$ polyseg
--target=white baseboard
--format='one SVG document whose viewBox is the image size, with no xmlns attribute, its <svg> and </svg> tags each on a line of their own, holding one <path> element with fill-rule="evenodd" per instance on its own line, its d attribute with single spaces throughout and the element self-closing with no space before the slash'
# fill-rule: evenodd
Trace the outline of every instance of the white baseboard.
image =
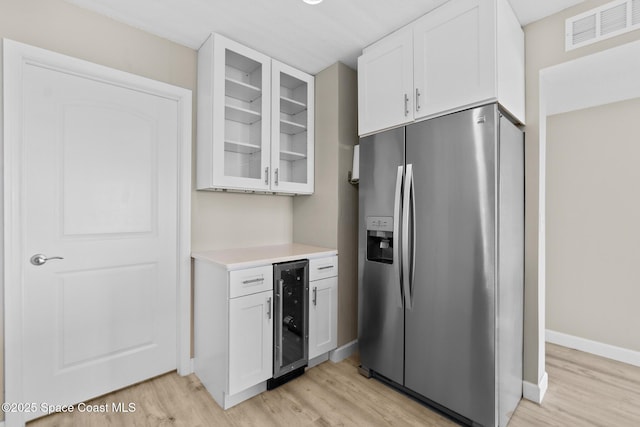
<svg viewBox="0 0 640 427">
<path fill-rule="evenodd" d="M 539 380 L 538 384 L 530 383 L 532 382 L 523 381 L 523 397 L 528 400 L 532 401 L 538 404 L 541 404 L 548 387 L 548 376 L 546 371 L 540 380 Z"/>
<path fill-rule="evenodd" d="M 265 381 L 239 392 L 233 395 L 228 395 L 225 393 L 223 393 L 223 402 L 217 402 L 224 408 L 222 409 L 226 410 L 267 390 L 267 382 Z"/>
<path fill-rule="evenodd" d="M 349 357 L 356 352 L 357 348 L 357 340 L 354 340 L 334 350 L 329 353 L 329 359 L 334 363 L 338 363 L 345 359 Z"/>
<path fill-rule="evenodd" d="M 309 360 L 308 363 L 307 368 L 309 369 L 318 365 L 328 360 L 329 360 L 329 352 L 322 354 L 321 355 Z"/>
<path fill-rule="evenodd" d="M 640 367 L 640 352 L 611 345 L 582 338 L 546 329 L 546 341 L 555 344 L 593 354 L 632 365 Z"/>
</svg>

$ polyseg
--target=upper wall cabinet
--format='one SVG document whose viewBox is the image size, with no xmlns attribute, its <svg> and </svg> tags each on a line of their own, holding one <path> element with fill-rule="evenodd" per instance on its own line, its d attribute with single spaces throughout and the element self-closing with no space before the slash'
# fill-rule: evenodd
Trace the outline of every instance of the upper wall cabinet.
<svg viewBox="0 0 640 427">
<path fill-rule="evenodd" d="M 274 191 L 301 194 L 309 194 L 313 192 L 314 184 L 314 78 L 309 75 L 277 61 L 272 59 L 272 83 L 271 166 L 273 173 L 273 181 L 271 187 Z"/>
<path fill-rule="evenodd" d="M 358 105 L 359 127 L 360 134 L 365 134 L 373 131 L 407 123 L 414 120 L 413 98 L 411 94 L 413 90 L 413 33 L 408 29 L 403 29 L 388 36 L 366 50 L 364 54 L 358 58 Z"/>
<path fill-rule="evenodd" d="M 258 52 L 218 35 L 211 35 L 198 52 L 198 75 L 197 100 L 198 104 L 197 143 L 197 189 L 227 189 L 269 191 L 271 100 L 270 58 Z"/>
<path fill-rule="evenodd" d="M 267 56 L 217 34 L 212 34 L 198 51 L 197 189 L 257 192 L 274 192 L 292 194 L 312 194 L 313 187 L 313 77 L 273 60 Z"/>
<path fill-rule="evenodd" d="M 486 103 L 498 101 L 516 119 L 524 123 L 524 34 L 507 0 L 451 0 L 416 21 L 365 49 L 358 61 L 359 119 L 359 134 L 364 135 L 417 120 L 433 117 Z M 410 55 L 410 60 L 400 56 L 400 49 Z M 394 60 L 390 52 L 393 45 L 397 46 Z M 401 87 L 398 78 L 401 74 L 403 79 Z"/>
</svg>

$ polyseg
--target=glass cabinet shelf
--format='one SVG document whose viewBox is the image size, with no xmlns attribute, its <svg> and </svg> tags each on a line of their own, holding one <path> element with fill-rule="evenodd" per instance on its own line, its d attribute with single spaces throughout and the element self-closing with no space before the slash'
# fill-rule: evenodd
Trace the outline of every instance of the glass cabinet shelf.
<svg viewBox="0 0 640 427">
<path fill-rule="evenodd" d="M 261 120 L 261 114 L 258 112 L 239 107 L 229 105 L 225 105 L 225 119 L 245 124 L 252 124 L 257 122 Z"/>
<path fill-rule="evenodd" d="M 282 150 L 284 151 L 280 151 L 280 159 L 282 160 L 291 161 L 302 160 L 307 158 L 306 154 L 290 151 L 286 151 Z"/>
<path fill-rule="evenodd" d="M 225 80 L 225 88 L 226 96 L 242 100 L 247 102 L 251 102 L 257 99 L 261 96 L 261 88 L 227 77 Z"/>
<path fill-rule="evenodd" d="M 297 114 L 307 109 L 307 107 L 305 103 L 296 100 L 288 97 L 281 96 L 280 101 L 280 108 L 281 112 L 291 115 Z"/>
<path fill-rule="evenodd" d="M 286 120 L 280 119 L 280 129 L 282 133 L 291 135 L 295 135 L 306 131 L 306 126 L 301 124 Z"/>
<path fill-rule="evenodd" d="M 262 149 L 259 145 L 248 143 L 236 141 L 232 141 L 226 140 L 224 149 L 226 152 L 230 152 L 244 154 L 253 154 L 260 151 Z"/>
</svg>

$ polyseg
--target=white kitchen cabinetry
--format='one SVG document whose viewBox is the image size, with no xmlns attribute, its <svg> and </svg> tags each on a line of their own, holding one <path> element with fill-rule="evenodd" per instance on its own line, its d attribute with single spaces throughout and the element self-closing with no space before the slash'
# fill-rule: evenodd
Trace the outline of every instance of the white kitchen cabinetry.
<svg viewBox="0 0 640 427">
<path fill-rule="evenodd" d="M 313 190 L 313 108 L 314 96 L 313 77 L 273 60 L 267 56 L 217 34 L 212 34 L 198 51 L 198 124 L 197 147 L 197 189 L 272 192 L 292 194 L 311 194 Z"/>
<path fill-rule="evenodd" d="M 194 370 L 201 382 L 221 407 L 227 409 L 266 390 L 266 381 L 273 376 L 273 264 L 309 258 L 309 282 L 316 287 L 316 305 L 310 309 L 309 341 L 316 344 L 308 349 L 311 358 L 336 348 L 337 320 L 337 252 L 332 249 L 296 244 L 197 252 L 193 253 L 194 263 Z"/>
<path fill-rule="evenodd" d="M 416 119 L 495 97 L 495 71 L 493 66 L 495 59 L 495 2 L 484 0 L 456 0 L 436 9 L 415 22 L 413 26 L 414 42 L 414 59 L 415 113 Z"/>
<path fill-rule="evenodd" d="M 219 35 L 211 35 L 200 48 L 198 54 L 198 85 L 197 162 L 197 189 L 226 189 L 268 191 L 269 187 L 271 97 L 270 58 L 260 53 Z"/>
<path fill-rule="evenodd" d="M 272 59 L 272 107 L 271 168 L 273 174 L 272 191 L 301 194 L 313 194 L 314 184 L 314 77 Z"/>
<path fill-rule="evenodd" d="M 227 409 L 244 400 L 266 390 L 266 380 L 272 377 L 273 331 L 273 286 L 271 265 L 232 271 L 218 265 L 195 259 L 194 320 L 194 364 L 195 372 L 210 393 L 222 408 Z"/>
<path fill-rule="evenodd" d="M 236 298 L 229 300 L 229 394 L 233 395 L 272 377 L 272 350 L 273 324 L 272 320 L 273 294 L 271 290 L 259 293 Z"/>
<path fill-rule="evenodd" d="M 337 274 L 338 270 L 337 257 L 328 257 L 310 261 L 309 288 L 309 360 L 327 353 L 337 347 L 337 320 L 338 286 Z"/>
<path fill-rule="evenodd" d="M 382 105 L 382 100 L 374 102 L 375 96 L 368 93 L 377 90 L 364 79 L 359 79 L 359 134 L 362 135 L 407 123 L 406 117 L 417 120 L 433 117 L 475 106 L 497 101 L 515 118 L 524 123 L 524 34 L 507 0 L 451 0 L 395 33 L 365 49 L 359 60 L 359 73 L 365 76 L 379 72 L 371 68 L 381 66 L 374 60 L 385 52 L 387 39 L 407 38 L 410 32 L 412 39 L 412 88 L 397 89 L 402 93 L 386 94 L 386 99 L 408 96 L 407 104 L 412 107 L 411 115 L 403 116 L 406 112 L 398 104 L 389 113 L 390 105 Z M 400 68 L 405 67 L 397 65 L 395 71 L 388 71 L 389 81 L 394 82 Z M 376 78 L 384 82 L 384 76 Z M 387 114 L 386 118 L 378 117 Z"/>
<path fill-rule="evenodd" d="M 413 33 L 408 29 L 403 29 L 388 36 L 366 49 L 358 59 L 358 106 L 359 134 L 367 134 L 382 129 L 410 122 L 414 120 L 413 95 Z"/>
</svg>

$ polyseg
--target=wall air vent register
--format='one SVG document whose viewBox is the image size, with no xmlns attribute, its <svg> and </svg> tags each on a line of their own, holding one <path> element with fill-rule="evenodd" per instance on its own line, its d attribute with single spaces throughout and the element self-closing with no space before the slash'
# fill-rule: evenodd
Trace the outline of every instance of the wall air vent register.
<svg viewBox="0 0 640 427">
<path fill-rule="evenodd" d="M 587 45 L 640 28 L 640 0 L 617 0 L 599 7 L 567 19 L 565 26 L 565 50 L 567 51 Z"/>
</svg>

